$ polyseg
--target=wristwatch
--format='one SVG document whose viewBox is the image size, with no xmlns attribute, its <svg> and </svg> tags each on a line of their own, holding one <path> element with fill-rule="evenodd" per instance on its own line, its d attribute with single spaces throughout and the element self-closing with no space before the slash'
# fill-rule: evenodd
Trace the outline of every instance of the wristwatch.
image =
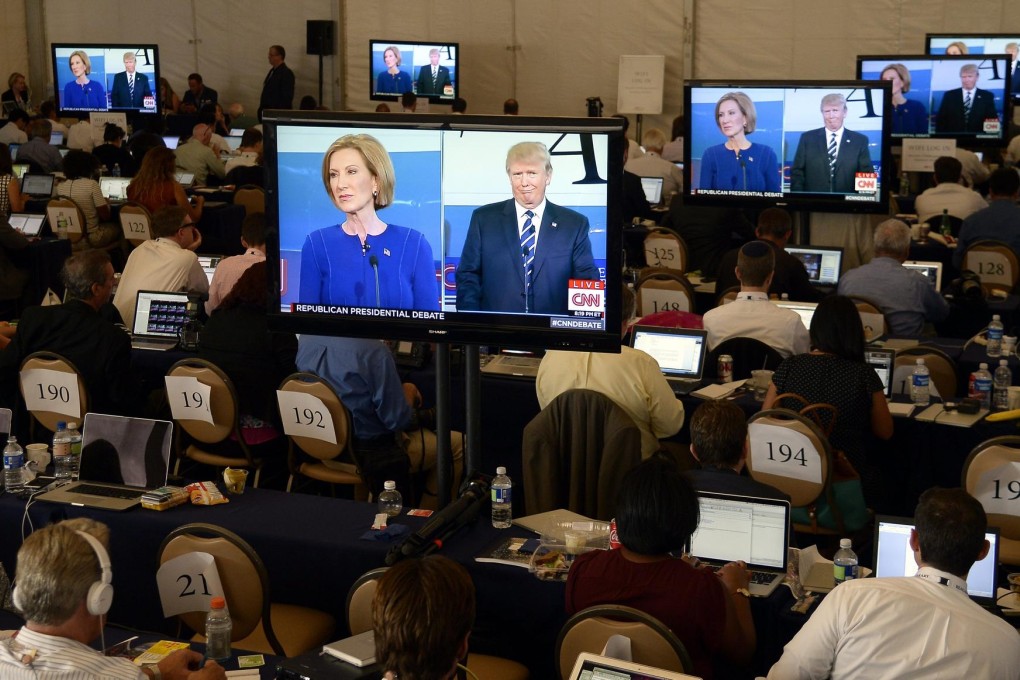
<svg viewBox="0 0 1020 680">
<path fill-rule="evenodd" d="M 152 680 L 162 680 L 162 674 L 157 664 L 147 664 L 142 667 L 142 671 L 147 670 L 151 673 Z"/>
<path fill-rule="evenodd" d="M 733 591 L 733 595 L 739 594 L 749 598 L 751 594 L 747 587 L 741 587 Z M 158 678 L 155 680 L 159 680 Z"/>
</svg>

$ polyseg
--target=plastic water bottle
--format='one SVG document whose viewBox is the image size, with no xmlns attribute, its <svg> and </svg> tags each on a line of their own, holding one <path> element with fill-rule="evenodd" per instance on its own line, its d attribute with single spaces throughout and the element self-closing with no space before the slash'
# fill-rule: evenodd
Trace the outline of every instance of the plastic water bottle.
<svg viewBox="0 0 1020 680">
<path fill-rule="evenodd" d="M 207 640 L 205 658 L 221 662 L 231 659 L 232 620 L 223 597 L 212 597 L 210 603 L 211 608 L 206 617 L 205 635 Z"/>
<path fill-rule="evenodd" d="M 68 435 L 70 443 L 70 449 L 71 461 L 70 465 L 72 478 L 77 480 L 79 476 L 82 447 L 82 435 L 79 429 L 77 422 L 70 422 L 67 426 Z"/>
<path fill-rule="evenodd" d="M 979 364 L 979 370 L 974 373 L 974 394 L 972 396 L 981 401 L 981 407 L 987 409 L 991 409 L 992 380 L 992 376 L 988 369 L 988 364 L 983 362 Z"/>
<path fill-rule="evenodd" d="M 836 586 L 848 580 L 856 579 L 858 576 L 858 557 L 851 548 L 851 539 L 843 537 L 840 541 L 840 549 L 835 553 L 833 561 L 834 567 L 834 578 Z"/>
<path fill-rule="evenodd" d="M 16 437 L 12 435 L 8 437 L 8 442 L 3 452 L 4 480 L 4 488 L 8 493 L 15 494 L 21 491 L 24 487 L 24 469 L 25 459 L 23 449 L 17 442 Z"/>
<path fill-rule="evenodd" d="M 115 163 L 115 164 L 112 170 L 112 176 L 115 177 L 121 177 L 121 169 L 119 165 L 119 163 Z"/>
<path fill-rule="evenodd" d="M 55 477 L 59 479 L 67 479 L 72 477 L 71 444 L 67 426 L 64 421 L 59 421 L 52 442 L 52 452 L 54 464 Z"/>
<path fill-rule="evenodd" d="M 63 214 L 59 214 L 57 222 L 57 238 L 60 240 L 68 240 L 68 222 L 66 218 Z"/>
<path fill-rule="evenodd" d="M 940 226 L 940 233 L 944 236 L 952 236 L 952 231 L 948 213 L 948 209 L 944 209 L 942 214 Z"/>
<path fill-rule="evenodd" d="M 992 318 L 992 321 L 988 324 L 986 336 L 987 342 L 987 357 L 999 357 L 1001 354 L 1002 342 L 1004 327 L 999 315 L 995 314 Z"/>
<path fill-rule="evenodd" d="M 918 358 L 911 378 L 911 384 L 910 391 L 911 399 L 914 405 L 926 407 L 930 402 L 930 393 L 929 384 L 930 378 L 928 369 L 923 358 Z"/>
<path fill-rule="evenodd" d="M 994 373 L 993 378 L 993 398 L 995 410 L 1006 410 L 1009 406 L 1009 398 L 1008 389 L 1012 383 L 1012 373 L 1008 365 L 1008 359 L 1000 359 L 999 364 Z"/>
<path fill-rule="evenodd" d="M 502 529 L 510 528 L 512 519 L 512 481 L 506 474 L 506 468 L 501 466 L 497 468 L 497 474 L 491 485 L 491 519 L 493 527 Z"/>
<path fill-rule="evenodd" d="M 379 494 L 378 501 L 378 513 L 384 513 L 391 518 L 399 515 L 402 509 L 402 494 L 397 490 L 395 481 L 390 480 L 384 482 L 384 490 Z"/>
</svg>

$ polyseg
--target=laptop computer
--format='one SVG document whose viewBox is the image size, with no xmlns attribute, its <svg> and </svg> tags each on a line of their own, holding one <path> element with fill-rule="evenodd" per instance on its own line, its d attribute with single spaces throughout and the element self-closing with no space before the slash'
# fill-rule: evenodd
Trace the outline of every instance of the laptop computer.
<svg viewBox="0 0 1020 680">
<path fill-rule="evenodd" d="M 701 386 L 707 349 L 707 331 L 702 330 L 638 325 L 632 328 L 631 339 L 631 346 L 648 354 L 658 362 L 660 370 L 675 394 L 685 395 Z"/>
<path fill-rule="evenodd" d="M 215 270 L 219 263 L 224 257 L 220 255 L 198 255 L 198 260 L 200 265 L 205 273 L 210 284 L 211 285 Z"/>
<path fill-rule="evenodd" d="M 895 350 L 866 347 L 865 354 L 866 363 L 875 370 L 883 385 L 886 397 L 891 397 L 892 393 L 894 368 L 895 366 Z"/>
<path fill-rule="evenodd" d="M 132 347 L 136 349 L 168 350 L 177 345 L 180 330 L 188 319 L 187 310 L 188 292 L 143 291 L 138 292 L 132 328 Z"/>
<path fill-rule="evenodd" d="M 127 188 L 133 178 L 122 177 L 104 176 L 100 178 L 100 189 L 102 194 L 108 201 L 115 202 L 123 202 L 127 200 Z"/>
<path fill-rule="evenodd" d="M 18 163 L 12 165 L 13 173 L 18 180 L 21 180 L 28 172 L 30 168 L 30 164 L 16 164 Z"/>
<path fill-rule="evenodd" d="M 191 187 L 194 182 L 195 177 L 195 173 L 181 171 L 177 171 L 175 175 L 175 180 L 185 188 Z"/>
<path fill-rule="evenodd" d="M 533 379 L 537 377 L 537 373 L 542 359 L 533 355 L 499 354 L 489 358 L 481 367 L 481 372 L 492 375 L 529 378 Z"/>
<path fill-rule="evenodd" d="M 50 138 L 50 144 L 56 146 L 62 146 L 64 143 L 64 133 L 61 131 L 52 131 Z"/>
<path fill-rule="evenodd" d="M 36 174 L 26 173 L 22 179 L 21 192 L 35 198 L 48 198 L 52 196 L 54 183 L 54 176 L 50 174 Z"/>
<path fill-rule="evenodd" d="M 787 568 L 790 527 L 790 504 L 786 501 L 744 496 L 699 492 L 700 522 L 697 530 L 691 539 L 690 554 L 713 567 L 720 567 L 729 562 L 743 560 L 752 572 L 749 590 L 753 597 L 767 597 L 783 582 Z"/>
<path fill-rule="evenodd" d="M 27 237 L 39 237 L 46 222 L 46 214 L 39 214 L 12 213 L 8 219 L 11 226 L 22 234 Z"/>
<path fill-rule="evenodd" d="M 813 285 L 825 287 L 835 287 L 838 283 L 841 271 L 843 254 L 843 249 L 838 247 L 802 246 L 789 246 L 785 248 L 786 252 L 799 259 L 804 265 L 810 281 Z"/>
<path fill-rule="evenodd" d="M 568 680 L 697 680 L 696 677 L 678 672 L 666 670 L 583 651 L 578 657 Z"/>
<path fill-rule="evenodd" d="M 922 261 L 908 260 L 903 263 L 903 267 L 919 272 L 925 276 L 936 291 L 941 291 L 942 275 L 943 266 L 941 262 Z"/>
<path fill-rule="evenodd" d="M 805 328 L 810 329 L 810 325 L 818 303 L 806 302 L 799 302 L 782 300 L 774 302 L 777 306 L 794 311 L 800 316 Z"/>
<path fill-rule="evenodd" d="M 164 143 L 167 148 L 171 150 L 175 150 L 179 144 L 180 140 L 180 136 L 176 135 L 164 135 L 162 138 Z"/>
<path fill-rule="evenodd" d="M 914 519 L 878 515 L 875 519 L 874 555 L 875 574 L 876 578 L 891 577 L 913 576 L 918 568 L 909 544 L 910 531 L 914 528 Z M 966 577 L 969 596 L 984 607 L 994 605 L 996 600 L 996 583 L 999 546 L 999 532 L 997 528 L 988 527 L 985 536 L 990 545 L 990 550 L 984 559 L 974 564 Z"/>
<path fill-rule="evenodd" d="M 132 418 L 94 413 L 87 413 L 84 421 L 79 480 L 37 496 L 39 500 L 112 510 L 125 510 L 139 504 L 145 491 L 165 485 L 169 466 L 173 424 L 167 421 Z"/>
<path fill-rule="evenodd" d="M 11 156 L 11 160 L 15 162 L 17 155 L 18 151 L 20 148 L 20 144 L 16 143 L 9 144 L 9 148 Z"/>
<path fill-rule="evenodd" d="M 233 135 L 224 137 L 224 138 L 230 149 L 230 150 L 236 152 L 240 148 L 241 144 L 242 136 L 233 136 Z"/>
<path fill-rule="evenodd" d="M 664 180 L 662 177 L 646 177 L 642 176 L 640 179 L 647 202 L 653 206 L 661 203 Z"/>
</svg>

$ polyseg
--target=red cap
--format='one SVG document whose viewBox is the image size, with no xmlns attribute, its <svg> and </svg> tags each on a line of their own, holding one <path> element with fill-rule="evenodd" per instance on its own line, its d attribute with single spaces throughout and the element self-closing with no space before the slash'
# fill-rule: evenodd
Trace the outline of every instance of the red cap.
<svg viewBox="0 0 1020 680">
<path fill-rule="evenodd" d="M 221 609 L 225 608 L 225 598 L 221 596 L 211 597 L 210 604 L 211 609 Z"/>
</svg>

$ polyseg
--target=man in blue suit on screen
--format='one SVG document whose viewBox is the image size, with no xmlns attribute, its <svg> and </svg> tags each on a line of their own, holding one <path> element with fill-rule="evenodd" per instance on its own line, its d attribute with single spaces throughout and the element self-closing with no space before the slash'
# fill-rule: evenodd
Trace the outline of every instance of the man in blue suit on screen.
<svg viewBox="0 0 1020 680">
<path fill-rule="evenodd" d="M 119 108 L 142 109 L 144 97 L 152 97 L 152 92 L 147 75 L 136 71 L 136 56 L 134 52 L 125 52 L 123 59 L 126 71 L 118 73 L 114 76 L 113 86 L 111 90 L 111 107 L 115 109 Z"/>
<path fill-rule="evenodd" d="M 824 127 L 804 132 L 800 137 L 791 171 L 791 192 L 833 193 L 855 194 L 855 178 L 857 173 L 874 173 L 868 147 L 868 138 L 863 134 L 848 130 L 844 126 L 847 109 L 846 99 L 841 93 L 829 93 L 822 98 L 821 105 Z"/>
<path fill-rule="evenodd" d="M 488 311 L 547 314 L 566 314 L 568 309 L 568 279 L 599 280 L 599 273 L 594 263 L 589 235 L 589 220 L 580 213 L 546 201 L 545 193 L 552 177 L 550 155 L 545 145 L 537 142 L 522 142 L 511 147 L 507 154 L 506 170 L 512 186 L 513 199 L 483 206 L 473 212 L 456 276 L 458 311 Z"/>
</svg>

